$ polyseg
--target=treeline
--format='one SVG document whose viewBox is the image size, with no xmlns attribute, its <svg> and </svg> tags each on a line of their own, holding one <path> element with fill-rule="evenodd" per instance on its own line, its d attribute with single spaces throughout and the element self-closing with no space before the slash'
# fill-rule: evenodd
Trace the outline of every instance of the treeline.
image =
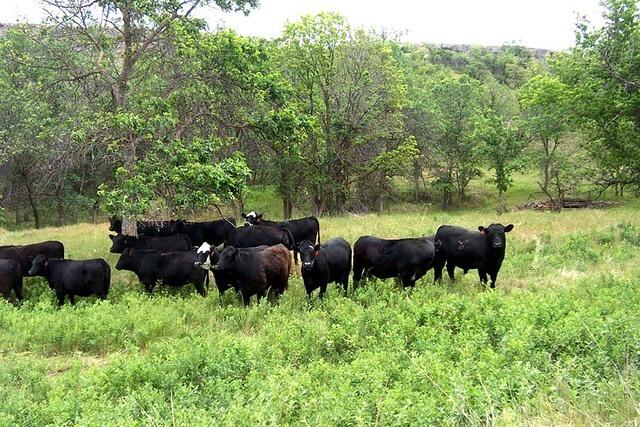
<svg viewBox="0 0 640 427">
<path fill-rule="evenodd" d="M 564 197 L 583 194 L 595 198 L 612 186 L 618 194 L 637 190 L 640 183 L 640 23 L 635 0 L 605 0 L 606 23 L 597 31 L 579 21 L 575 48 L 539 60 L 531 50 L 517 46 L 461 52 L 427 45 L 408 45 L 386 35 L 351 27 L 342 16 L 325 13 L 287 24 L 278 40 L 243 37 L 230 30 L 207 32 L 205 23 L 190 14 L 200 1 L 89 1 L 50 0 L 50 18 L 43 25 L 10 27 L 0 39 L 0 190 L 3 221 L 34 221 L 36 228 L 44 224 L 43 215 L 56 218 L 59 225 L 107 212 L 132 217 L 192 216 L 202 210 L 225 205 L 241 209 L 247 184 L 273 184 L 282 200 L 284 218 L 290 217 L 294 208 L 317 215 L 361 211 L 383 212 L 401 177 L 413 183 L 412 200 L 440 203 L 445 210 L 464 201 L 470 181 L 484 175 L 495 184 L 498 210 L 506 209 L 504 197 L 514 172 L 526 168 L 539 170 L 538 190 L 559 207 Z M 250 12 L 256 1 L 214 1 L 219 9 Z"/>
</svg>

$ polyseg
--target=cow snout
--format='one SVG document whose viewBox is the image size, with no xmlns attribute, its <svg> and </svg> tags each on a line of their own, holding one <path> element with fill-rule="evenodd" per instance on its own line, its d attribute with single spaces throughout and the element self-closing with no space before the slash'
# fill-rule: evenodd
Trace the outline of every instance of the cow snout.
<svg viewBox="0 0 640 427">
<path fill-rule="evenodd" d="M 499 240 L 495 240 L 493 243 L 493 247 L 497 249 L 504 247 L 504 243 L 503 242 Z"/>
</svg>

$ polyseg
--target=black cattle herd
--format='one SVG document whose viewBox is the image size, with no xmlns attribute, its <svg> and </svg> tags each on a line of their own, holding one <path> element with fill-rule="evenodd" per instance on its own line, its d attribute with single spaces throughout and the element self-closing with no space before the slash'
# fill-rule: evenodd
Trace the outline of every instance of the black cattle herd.
<svg viewBox="0 0 640 427">
<path fill-rule="evenodd" d="M 137 223 L 137 237 L 122 235 L 122 221 L 111 217 L 109 230 L 117 233 L 108 237 L 112 240 L 111 252 L 121 254 L 115 269 L 132 271 L 150 294 L 157 284 L 176 287 L 193 284 L 200 295 L 206 295 L 211 270 L 220 296 L 231 287 L 242 296 L 245 305 L 249 304 L 251 296 L 280 295 L 287 289 L 292 267 L 291 250 L 296 266 L 300 255 L 303 282 L 308 296 L 317 289 L 322 298 L 330 282 L 340 284 L 346 296 L 352 268 L 354 289 L 365 277 L 398 278 L 403 286 L 412 286 L 433 267 L 435 281 L 441 281 L 444 266 L 453 281 L 456 266 L 465 272 L 475 268 L 483 285 L 490 279 L 490 288 L 494 287 L 505 254 L 507 233 L 513 229 L 513 225 L 492 224 L 474 231 L 450 225 L 440 226 L 434 235 L 420 238 L 384 239 L 372 236 L 361 236 L 352 246 L 344 239 L 339 237 L 320 243 L 320 222 L 314 217 L 278 222 L 265 220 L 258 213 L 241 214 L 246 222 L 237 228 L 233 218 L 207 222 L 190 222 L 179 220 Z M 61 242 L 48 241 L 24 246 L 0 246 L 0 293 L 8 300 L 13 289 L 17 300 L 22 300 L 23 276 L 40 276 L 45 277 L 61 306 L 66 296 L 73 305 L 76 296 L 95 295 L 104 300 L 107 296 L 111 279 L 111 270 L 105 259 L 75 260 L 64 259 L 64 247 Z"/>
</svg>

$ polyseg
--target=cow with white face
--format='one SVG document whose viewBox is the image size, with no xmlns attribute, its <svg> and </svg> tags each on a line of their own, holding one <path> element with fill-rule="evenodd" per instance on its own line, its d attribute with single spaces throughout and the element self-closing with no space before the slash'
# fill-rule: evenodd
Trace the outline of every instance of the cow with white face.
<svg viewBox="0 0 640 427">
<path fill-rule="evenodd" d="M 255 211 L 252 211 L 247 214 L 243 213 L 242 212 L 242 216 L 245 220 L 244 226 L 258 225 L 259 224 L 261 219 L 262 219 L 262 214 L 258 215 Z"/>
<path fill-rule="evenodd" d="M 211 270 L 213 273 L 220 299 L 222 299 L 224 292 L 229 289 L 238 285 L 235 274 L 225 271 L 214 270 L 213 266 L 220 260 L 220 255 L 222 248 L 218 248 L 205 242 L 197 249 L 196 261 L 194 263 L 195 266 L 206 270 Z M 240 248 L 239 251 L 243 253 L 259 252 L 269 247 L 265 245 L 247 248 Z"/>
<path fill-rule="evenodd" d="M 215 247 L 212 246 L 205 241 L 199 248 L 198 246 L 196 260 L 194 264 L 196 266 L 202 268 L 206 270 L 210 270 L 212 265 L 211 259 L 212 253 L 212 249 L 217 256 L 217 251 Z"/>
</svg>

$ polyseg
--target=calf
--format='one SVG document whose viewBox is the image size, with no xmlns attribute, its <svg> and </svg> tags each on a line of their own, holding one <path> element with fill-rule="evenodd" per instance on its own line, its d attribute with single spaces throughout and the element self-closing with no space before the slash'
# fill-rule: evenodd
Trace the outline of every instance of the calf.
<svg viewBox="0 0 640 427">
<path fill-rule="evenodd" d="M 427 238 L 411 238 L 392 240 L 383 239 L 371 236 L 363 236 L 358 239 L 354 246 L 354 287 L 356 287 L 363 276 L 372 275 L 381 279 L 393 277 L 398 277 L 404 286 L 414 286 L 416 282 L 426 274 L 433 264 L 435 256 L 435 245 Z"/>
<path fill-rule="evenodd" d="M 302 275 L 305 288 L 309 298 L 315 289 L 320 288 L 319 296 L 322 298 L 326 292 L 327 284 L 333 282 L 340 283 L 346 296 L 348 285 L 348 281 L 351 270 L 351 261 L 352 255 L 351 248 L 348 242 L 341 238 L 335 238 L 326 242 L 322 245 L 318 244 L 314 245 L 311 241 L 304 241 L 300 243 L 298 250 L 301 256 L 302 266 Z"/>
<path fill-rule="evenodd" d="M 270 287 L 276 295 L 282 294 L 288 287 L 288 279 L 291 269 L 291 258 L 289 252 L 285 246 L 278 244 L 259 251 L 243 251 L 230 245 L 223 250 L 217 263 L 213 266 L 213 270 L 228 273 L 234 278 L 234 287 L 241 293 L 245 306 L 248 306 L 252 295 L 257 295 L 258 300 L 265 296 Z"/>
<path fill-rule="evenodd" d="M 212 246 L 205 242 L 198 248 L 196 262 L 193 264 L 197 267 L 212 271 L 221 300 L 225 291 L 238 285 L 235 276 L 231 273 L 227 271 L 212 270 L 212 266 L 217 263 L 220 258 L 220 251 L 214 246 Z M 263 245 L 263 246 L 248 248 L 240 248 L 240 252 L 255 252 L 263 250 L 270 246 Z"/>
<path fill-rule="evenodd" d="M 164 253 L 154 250 L 137 250 L 129 248 L 123 251 L 115 268 L 119 270 L 125 270 L 134 272 L 147 291 L 151 293 L 158 282 L 168 286 L 179 287 L 189 284 L 193 284 L 200 295 L 205 296 L 206 292 L 205 287 L 208 283 L 208 275 L 206 271 L 193 265 L 197 259 L 197 254 L 195 250 L 184 252 L 172 252 Z"/>
<path fill-rule="evenodd" d="M 43 242 L 21 246 L 0 246 L 0 259 L 12 259 L 18 262 L 21 266 L 23 273 L 29 274 L 33 259 L 38 255 L 43 255 L 48 258 L 55 258 L 64 259 L 64 245 L 58 241 L 46 241 Z"/>
<path fill-rule="evenodd" d="M 513 223 L 506 226 L 500 224 L 492 224 L 488 227 L 478 226 L 478 232 L 454 226 L 444 225 L 439 227 L 435 236 L 435 242 L 438 247 L 438 252 L 434 266 L 434 281 L 441 281 L 442 271 L 446 261 L 447 271 L 451 280 L 455 280 L 454 273 L 455 267 L 463 268 L 464 273 L 471 269 L 477 269 L 482 285 L 487 283 L 487 273 L 491 280 L 490 287 L 495 289 L 495 282 L 505 256 L 506 242 L 506 233 L 513 229 Z"/>
<path fill-rule="evenodd" d="M 17 298 L 20 302 L 23 298 L 22 292 L 23 278 L 23 270 L 21 264 L 12 259 L 0 259 L 0 293 L 8 301 L 12 290 L 13 290 Z"/>
<path fill-rule="evenodd" d="M 170 228 L 172 233 L 182 233 L 187 235 L 191 240 L 193 245 L 200 246 L 206 242 L 212 245 L 216 246 L 224 243 L 228 236 L 235 228 L 236 223 L 234 218 L 223 218 L 225 219 L 207 222 L 200 222 L 172 221 Z"/>
<path fill-rule="evenodd" d="M 102 300 L 106 299 L 109 290 L 111 274 L 110 267 L 104 259 L 95 259 L 78 261 L 49 258 L 43 255 L 37 255 L 28 274 L 44 276 L 48 281 L 50 288 L 54 290 L 60 306 L 64 304 L 65 295 L 69 298 L 71 304 L 75 304 L 75 296 L 85 296 L 96 295 Z"/>
<path fill-rule="evenodd" d="M 314 216 L 284 221 L 272 221 L 263 219 L 263 214 L 257 214 L 254 210 L 248 214 L 241 213 L 249 225 L 262 225 L 282 229 L 286 229 L 290 230 L 294 240 L 294 259 L 297 265 L 297 248 L 302 241 L 306 240 L 312 242 L 313 244 L 321 242 L 320 237 L 320 227 L 318 219 Z"/>
<path fill-rule="evenodd" d="M 281 244 L 290 250 L 294 249 L 294 239 L 289 229 L 278 229 L 266 226 L 244 226 L 235 229 L 230 233 L 224 245 L 225 247 L 230 246 L 237 248 L 247 248 L 265 245 L 270 246 Z"/>
<path fill-rule="evenodd" d="M 144 236 L 125 236 L 120 234 L 109 236 L 112 241 L 111 253 L 122 253 L 127 248 L 133 248 L 137 250 L 147 250 L 151 249 L 163 252 L 188 251 L 193 247 L 191 240 L 185 234 L 180 234 L 169 236 L 156 237 Z"/>
</svg>

